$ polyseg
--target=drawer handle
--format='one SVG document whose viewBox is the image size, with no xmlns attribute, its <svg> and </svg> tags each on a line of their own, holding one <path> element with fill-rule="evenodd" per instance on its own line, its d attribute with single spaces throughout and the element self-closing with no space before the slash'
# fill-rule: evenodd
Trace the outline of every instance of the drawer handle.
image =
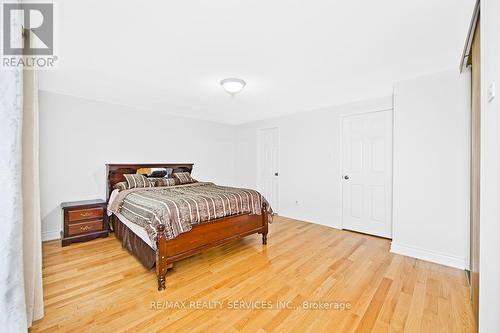
<svg viewBox="0 0 500 333">
<path fill-rule="evenodd" d="M 91 229 L 91 226 L 87 226 L 89 225 L 85 226 L 81 226 L 80 229 L 80 230 L 85 231 L 89 231 L 87 230 Z"/>
<path fill-rule="evenodd" d="M 82 217 L 86 217 L 91 216 L 94 214 L 91 212 L 84 212 L 80 213 L 81 218 Z"/>
</svg>

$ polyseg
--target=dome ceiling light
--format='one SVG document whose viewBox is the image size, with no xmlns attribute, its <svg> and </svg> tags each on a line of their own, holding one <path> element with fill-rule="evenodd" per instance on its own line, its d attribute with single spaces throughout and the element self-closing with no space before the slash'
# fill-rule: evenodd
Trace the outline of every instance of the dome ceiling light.
<svg viewBox="0 0 500 333">
<path fill-rule="evenodd" d="M 246 83 L 244 80 L 236 78 L 225 78 L 227 79 L 223 79 L 220 83 L 224 90 L 232 96 L 238 93 L 245 87 Z"/>
</svg>

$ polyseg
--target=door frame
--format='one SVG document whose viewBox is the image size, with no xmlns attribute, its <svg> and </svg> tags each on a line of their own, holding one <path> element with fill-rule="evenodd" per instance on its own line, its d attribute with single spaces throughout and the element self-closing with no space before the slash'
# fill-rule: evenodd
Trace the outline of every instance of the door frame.
<svg viewBox="0 0 500 333">
<path fill-rule="evenodd" d="M 370 114 L 374 113 L 390 111 L 391 113 L 391 124 L 392 122 L 391 131 L 391 147 L 392 151 L 391 158 L 391 174 L 390 191 L 391 189 L 390 198 L 390 211 L 389 218 L 390 216 L 391 234 L 391 240 L 394 232 L 393 227 L 393 196 L 394 159 L 394 107 L 386 107 L 384 108 L 376 109 L 368 111 L 364 111 L 345 113 L 340 114 L 340 120 L 339 125 L 340 129 L 339 132 L 340 137 L 339 141 L 340 145 L 339 154 L 339 170 L 338 179 L 343 179 L 343 122 L 345 118 L 352 116 L 358 116 L 366 114 Z M 341 229 L 346 230 L 344 227 L 344 216 L 343 207 L 344 203 L 343 192 L 343 183 L 341 180 L 339 189 L 339 193 L 341 200 Z M 378 236 L 372 235 L 375 237 L 380 237 Z"/>
<path fill-rule="evenodd" d="M 270 127 L 261 128 L 257 129 L 256 141 L 257 145 L 256 154 L 257 152 L 256 164 L 256 168 L 257 172 L 256 177 L 256 184 L 259 191 L 262 189 L 262 182 L 260 174 L 261 156 L 261 133 L 266 130 L 277 130 L 277 148 L 278 152 L 277 161 L 278 167 L 277 165 L 278 171 L 278 187 L 276 201 L 276 205 L 272 207 L 274 214 L 278 214 L 280 210 L 280 167 L 281 163 L 280 158 L 281 153 L 280 148 L 280 130 L 278 126 L 274 126 Z"/>
<path fill-rule="evenodd" d="M 471 93 L 470 97 L 471 103 L 470 146 L 470 188 L 469 192 L 470 206 L 470 216 L 468 266 L 471 302 L 475 319 L 477 325 L 479 322 L 479 302 L 480 280 L 481 273 L 480 266 L 480 242 L 481 212 L 480 208 L 481 196 L 480 185 L 481 187 L 481 150 L 482 146 L 481 129 L 482 120 L 481 97 L 481 42 L 480 19 L 479 11 L 477 14 L 469 58 L 471 61 Z"/>
<path fill-rule="evenodd" d="M 470 91 L 471 121 L 470 128 L 470 169 L 469 178 L 470 223 L 469 227 L 467 259 L 468 259 L 466 274 L 468 280 L 470 291 L 470 297 L 477 328 L 479 324 L 480 311 L 479 307 L 480 273 L 480 226 L 481 222 L 480 213 L 480 194 L 481 172 L 480 168 L 481 156 L 481 124 L 482 120 L 481 103 L 481 52 L 480 13 L 481 9 L 480 0 L 476 0 L 463 52 L 459 69 L 462 74 L 470 69 L 471 74 Z M 475 76 L 474 69 L 477 65 L 478 69 L 475 72 L 479 75 Z M 476 106 L 475 94 L 479 96 Z M 474 57 L 474 48 L 478 55 Z M 476 140 L 473 138 L 476 131 Z M 474 125 L 478 126 L 474 131 Z M 474 119 L 476 115 L 476 125 Z"/>
</svg>

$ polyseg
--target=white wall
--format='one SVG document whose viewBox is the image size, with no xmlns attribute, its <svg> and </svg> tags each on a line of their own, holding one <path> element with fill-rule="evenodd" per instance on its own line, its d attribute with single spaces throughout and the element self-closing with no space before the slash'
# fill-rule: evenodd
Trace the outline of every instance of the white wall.
<svg viewBox="0 0 500 333">
<path fill-rule="evenodd" d="M 61 227 L 61 211 L 59 206 L 61 202 L 99 198 L 105 199 L 106 180 L 105 163 L 184 163 L 194 163 L 193 176 L 200 180 L 208 180 L 223 184 L 232 184 L 234 180 L 234 128 L 230 126 L 163 114 L 159 112 L 145 111 L 41 91 L 39 96 L 40 108 L 40 159 L 41 193 L 42 235 L 45 240 L 58 238 Z"/>
<path fill-rule="evenodd" d="M 338 228 L 342 227 L 341 169 L 340 153 L 341 115 L 393 108 L 392 96 L 285 116 L 236 126 L 229 126 L 113 105 L 45 92 L 40 93 L 41 138 L 41 180 L 43 231 L 45 239 L 58 237 L 61 221 L 59 204 L 63 201 L 103 198 L 105 191 L 105 163 L 176 162 L 195 162 L 194 177 L 223 184 L 257 188 L 257 134 L 259 129 L 274 127 L 280 128 L 280 194 L 278 211 L 281 215 Z M 468 252 L 469 203 L 468 199 L 469 155 L 469 79 L 454 72 L 445 72 L 398 83 L 395 89 L 395 138 L 394 167 L 395 177 L 393 237 L 393 251 L 457 267 L 465 268 Z M 305 178 L 310 171 L 322 176 Z"/>
<path fill-rule="evenodd" d="M 500 0 L 482 0 L 481 5 L 481 85 L 482 93 L 481 110 L 482 114 L 481 121 L 481 192 L 480 213 L 481 217 L 480 226 L 480 269 L 479 326 L 481 332 L 500 332 L 500 198 L 500 101 L 498 96 L 500 88 L 500 21 L 498 15 L 500 11 Z M 487 91 L 491 82 L 496 82 L 497 90 L 497 97 L 490 103 L 487 98 Z"/>
<path fill-rule="evenodd" d="M 458 71 L 448 71 L 397 83 L 394 92 L 395 115 L 394 192 L 393 251 L 404 254 L 464 269 L 468 258 L 469 204 L 469 181 L 470 145 L 469 140 L 470 106 L 469 76 L 460 76 Z M 236 185 L 257 188 L 257 134 L 259 129 L 277 127 L 280 131 L 280 183 L 279 214 L 290 217 L 338 228 L 342 227 L 341 167 L 340 152 L 340 115 L 392 108 L 392 98 L 383 98 L 244 124 L 237 127 Z M 322 176 L 305 178 L 307 172 L 314 172 Z"/>
<path fill-rule="evenodd" d="M 238 185 L 246 187 L 257 187 L 257 133 L 259 129 L 275 127 L 279 127 L 279 167 L 279 214 L 285 216 L 325 225 L 337 228 L 341 228 L 341 168 L 340 162 L 341 115 L 345 114 L 388 109 L 392 109 L 392 97 L 387 97 L 334 107 L 270 119 L 237 126 L 236 180 Z M 309 176 L 308 172 L 318 176 Z"/>
<path fill-rule="evenodd" d="M 470 130 L 470 75 L 459 75 L 458 70 L 444 72 L 396 83 L 394 91 L 394 176 L 393 209 L 393 234 L 392 251 L 398 253 L 465 269 L 468 256 L 469 212 Z"/>
</svg>

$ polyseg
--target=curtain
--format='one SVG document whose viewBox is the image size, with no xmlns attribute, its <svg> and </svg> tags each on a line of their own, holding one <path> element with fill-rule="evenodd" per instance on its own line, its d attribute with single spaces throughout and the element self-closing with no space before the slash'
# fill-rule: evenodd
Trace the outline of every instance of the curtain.
<svg viewBox="0 0 500 333">
<path fill-rule="evenodd" d="M 36 70 L 24 70 L 23 77 L 23 116 L 22 139 L 22 190 L 23 212 L 23 246 L 24 284 L 27 316 L 27 325 L 31 326 L 32 321 L 42 318 L 44 313 L 43 306 L 42 269 L 41 226 L 39 182 L 39 156 L 38 113 L 38 86 Z"/>
<path fill-rule="evenodd" d="M 21 332 L 26 331 L 27 325 L 24 286 L 22 244 L 23 227 L 22 220 L 22 196 L 21 189 L 22 185 L 21 170 L 22 138 L 22 68 L 0 68 L 0 75 L 0 202 L 0 322 L 0 326 L 4 332 Z M 12 21 L 12 28 L 20 32 L 13 37 L 21 39 L 21 30 L 20 17 L 14 16 Z"/>
<path fill-rule="evenodd" d="M 41 263 L 41 231 L 38 185 L 38 119 L 36 73 L 25 71 L 25 87 L 23 87 L 23 67 L 15 68 L 0 68 L 0 252 L 0 326 L 2 332 L 25 332 L 33 320 L 39 319 L 43 314 L 43 305 Z M 11 19 L 11 30 L 20 32 L 12 35 L 15 44 L 21 41 L 21 17 L 17 15 Z M 0 6 L 3 6 L 4 0 L 0 0 Z M 0 34 L 4 35 L 1 25 Z M 23 108 L 23 99 L 27 102 Z"/>
</svg>

